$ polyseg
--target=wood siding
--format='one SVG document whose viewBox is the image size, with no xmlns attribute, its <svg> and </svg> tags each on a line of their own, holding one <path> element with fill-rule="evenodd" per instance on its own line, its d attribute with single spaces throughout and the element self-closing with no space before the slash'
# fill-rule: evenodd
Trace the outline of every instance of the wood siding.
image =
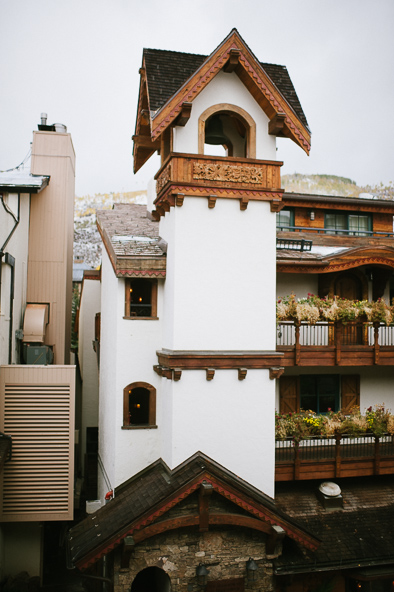
<svg viewBox="0 0 394 592">
<path fill-rule="evenodd" d="M 73 519 L 74 427 L 75 372 L 75 366 L 2 366 L 0 370 L 0 389 L 1 431 L 12 437 L 12 458 L 4 467 L 0 499 L 0 519 L 5 522 L 12 521 L 69 520 Z"/>
</svg>

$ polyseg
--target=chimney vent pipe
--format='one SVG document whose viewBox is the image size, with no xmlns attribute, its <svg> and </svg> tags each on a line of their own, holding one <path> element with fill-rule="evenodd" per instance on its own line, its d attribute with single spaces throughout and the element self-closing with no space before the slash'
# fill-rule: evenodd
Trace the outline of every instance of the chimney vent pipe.
<svg viewBox="0 0 394 592">
<path fill-rule="evenodd" d="M 43 112 L 43 114 L 42 112 L 40 116 L 41 118 L 41 125 L 47 125 L 47 113 Z"/>
</svg>

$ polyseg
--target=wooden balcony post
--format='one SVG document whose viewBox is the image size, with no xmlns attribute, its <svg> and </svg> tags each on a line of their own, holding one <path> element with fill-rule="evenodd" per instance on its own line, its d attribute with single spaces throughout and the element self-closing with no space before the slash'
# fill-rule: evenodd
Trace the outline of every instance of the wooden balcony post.
<svg viewBox="0 0 394 592">
<path fill-rule="evenodd" d="M 297 367 L 298 366 L 300 362 L 300 347 L 301 349 L 300 342 L 300 324 L 297 322 L 295 322 L 295 356 L 294 363 Z"/>
<path fill-rule="evenodd" d="M 341 451 L 340 447 L 341 439 L 342 438 L 341 434 L 336 434 L 335 437 L 335 476 L 336 478 L 340 478 L 341 474 Z"/>
<path fill-rule="evenodd" d="M 335 361 L 336 365 L 339 365 L 341 360 L 341 354 L 342 332 L 342 323 L 337 322 L 334 329 L 335 333 Z"/>
<path fill-rule="evenodd" d="M 294 441 L 294 480 L 299 480 L 300 476 L 300 459 L 299 442 Z"/>
<path fill-rule="evenodd" d="M 380 349 L 379 340 L 379 331 L 380 323 L 374 323 L 374 363 L 375 365 L 379 364 Z"/>
<path fill-rule="evenodd" d="M 374 457 L 374 474 L 379 476 L 380 472 L 380 462 L 381 458 L 380 451 L 380 438 L 375 436 Z"/>
</svg>

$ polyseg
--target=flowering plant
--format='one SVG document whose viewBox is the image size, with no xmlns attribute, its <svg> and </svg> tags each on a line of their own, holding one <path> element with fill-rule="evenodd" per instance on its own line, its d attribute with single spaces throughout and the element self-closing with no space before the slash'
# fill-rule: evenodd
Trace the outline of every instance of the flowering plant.
<svg viewBox="0 0 394 592">
<path fill-rule="evenodd" d="M 288 321 L 292 321 L 300 323 L 303 321 L 312 324 L 321 321 L 340 321 L 345 323 L 349 321 L 354 321 L 358 319 L 363 319 L 370 322 L 377 322 L 389 325 L 393 322 L 394 307 L 389 305 L 382 299 L 372 302 L 365 300 L 349 300 L 342 298 L 330 298 L 326 297 L 322 298 L 310 293 L 304 298 L 297 299 L 293 293 L 288 296 L 282 297 L 277 300 L 277 322 Z"/>
<path fill-rule="evenodd" d="M 327 414 L 321 415 L 317 415 L 312 411 L 302 411 L 298 413 L 276 414 L 275 419 L 275 430 L 276 440 L 282 440 L 286 438 L 291 438 L 296 442 L 318 435 L 329 437 L 342 434 L 347 434 L 354 437 L 367 433 L 372 433 L 375 437 L 380 437 L 386 434 L 394 435 L 394 415 L 385 409 L 384 405 L 376 405 L 374 408 L 369 406 L 364 415 L 360 412 L 360 408 L 356 406 L 351 409 L 350 413 L 346 415 L 341 412 L 334 413 L 330 409 Z"/>
</svg>

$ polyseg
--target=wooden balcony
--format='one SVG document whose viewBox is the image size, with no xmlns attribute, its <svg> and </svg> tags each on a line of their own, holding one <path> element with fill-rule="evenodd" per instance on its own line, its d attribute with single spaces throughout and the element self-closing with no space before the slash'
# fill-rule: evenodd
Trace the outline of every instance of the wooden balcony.
<svg viewBox="0 0 394 592">
<path fill-rule="evenodd" d="M 280 169 L 283 163 L 276 161 L 266 161 L 244 158 L 211 156 L 199 154 L 191 154 L 171 153 L 155 177 L 157 184 L 156 210 L 162 215 L 161 208 L 165 213 L 171 205 L 183 205 L 182 196 L 205 197 L 210 198 L 209 207 L 214 207 L 216 198 L 225 198 L 240 199 L 241 209 L 246 209 L 249 200 L 270 201 L 272 210 L 277 211 L 277 206 L 281 201 L 283 192 L 281 188 Z"/>
<path fill-rule="evenodd" d="M 389 435 L 378 438 L 367 434 L 362 436 L 354 437 L 346 435 L 339 435 L 331 437 L 316 436 L 298 443 L 289 439 L 276 441 L 275 460 L 275 481 L 284 481 L 318 479 L 327 479 L 377 475 L 394 474 L 394 444 L 393 437 Z"/>
<path fill-rule="evenodd" d="M 340 323 L 320 322 L 314 325 L 306 323 L 282 322 L 277 326 L 277 351 L 285 353 L 281 366 L 365 366 L 382 365 L 387 366 L 394 365 L 394 326 L 388 327 L 382 324 L 363 323 L 349 322 L 345 324 Z"/>
</svg>

